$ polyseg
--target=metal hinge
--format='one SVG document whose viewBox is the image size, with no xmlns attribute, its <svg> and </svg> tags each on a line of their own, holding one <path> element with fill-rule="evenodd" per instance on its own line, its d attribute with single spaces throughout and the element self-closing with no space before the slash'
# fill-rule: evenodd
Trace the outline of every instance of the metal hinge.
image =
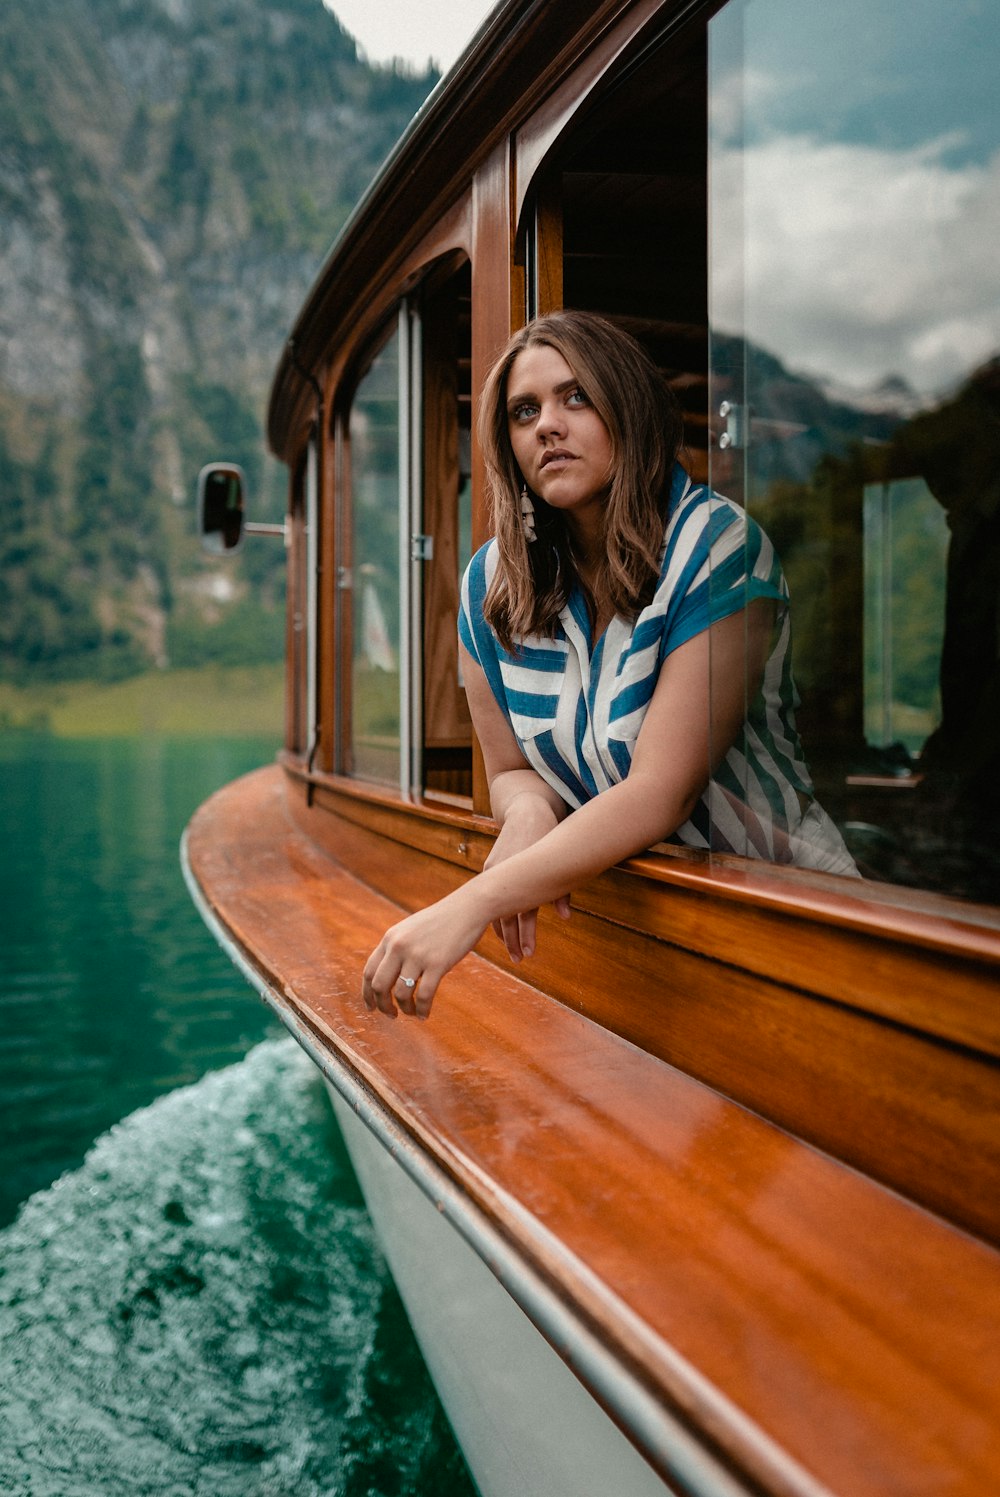
<svg viewBox="0 0 1000 1497">
<path fill-rule="evenodd" d="M 411 535 L 410 544 L 410 558 L 415 561 L 429 561 L 433 559 L 434 542 L 431 535 L 417 533 Z"/>
</svg>

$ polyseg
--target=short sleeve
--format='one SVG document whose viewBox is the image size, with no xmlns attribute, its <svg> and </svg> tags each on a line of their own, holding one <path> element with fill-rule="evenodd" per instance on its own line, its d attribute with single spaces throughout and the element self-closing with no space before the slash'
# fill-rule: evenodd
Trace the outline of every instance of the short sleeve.
<svg viewBox="0 0 1000 1497">
<path fill-rule="evenodd" d="M 660 661 L 678 647 L 722 619 L 740 611 L 756 598 L 769 598 L 787 606 L 787 590 L 776 553 L 764 531 L 740 507 L 691 482 L 672 513 L 668 527 L 661 576 L 651 610 L 660 622 Z"/>
<path fill-rule="evenodd" d="M 458 625 L 459 639 L 469 653 L 483 669 L 492 692 L 505 714 L 509 716 L 501 670 L 499 641 L 484 616 L 484 604 L 489 585 L 496 568 L 498 557 L 496 541 L 492 539 L 476 552 L 465 571 L 462 581 Z"/>
</svg>

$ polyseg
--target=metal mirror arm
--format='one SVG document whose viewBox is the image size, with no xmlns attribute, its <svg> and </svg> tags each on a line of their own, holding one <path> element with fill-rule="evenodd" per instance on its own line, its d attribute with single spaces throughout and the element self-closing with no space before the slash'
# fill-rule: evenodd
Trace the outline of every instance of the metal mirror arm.
<svg viewBox="0 0 1000 1497">
<path fill-rule="evenodd" d="M 287 546 L 289 539 L 289 531 L 286 523 L 253 522 L 249 521 L 244 523 L 243 530 L 246 535 L 264 535 L 281 537 Z"/>
</svg>

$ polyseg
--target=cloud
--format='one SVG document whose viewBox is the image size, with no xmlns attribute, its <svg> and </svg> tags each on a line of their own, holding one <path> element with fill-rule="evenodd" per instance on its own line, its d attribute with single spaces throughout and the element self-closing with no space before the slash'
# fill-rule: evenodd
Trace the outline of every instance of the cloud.
<svg viewBox="0 0 1000 1497">
<path fill-rule="evenodd" d="M 774 136 L 740 151 L 726 144 L 714 152 L 712 166 L 713 322 L 724 332 L 741 331 L 797 370 L 820 374 L 862 389 L 899 374 L 915 389 L 929 393 L 948 387 L 1000 348 L 1000 152 L 984 164 L 953 165 L 957 138 L 949 135 L 907 150 L 822 140 L 803 134 Z M 740 313 L 745 287 L 745 318 Z"/>
</svg>

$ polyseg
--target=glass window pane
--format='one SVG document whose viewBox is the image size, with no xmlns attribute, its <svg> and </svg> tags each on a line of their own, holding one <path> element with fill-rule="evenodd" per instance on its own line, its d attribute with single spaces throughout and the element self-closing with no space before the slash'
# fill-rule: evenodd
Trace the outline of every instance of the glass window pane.
<svg viewBox="0 0 1000 1497">
<path fill-rule="evenodd" d="M 948 534 L 944 512 L 922 478 L 865 485 L 863 496 L 864 618 L 864 737 L 867 745 L 907 767 L 940 723 L 939 676 L 944 627 L 946 562 Z"/>
<path fill-rule="evenodd" d="M 353 652 L 351 686 L 351 770 L 357 777 L 398 786 L 400 778 L 400 583 L 399 579 L 400 431 L 398 336 L 394 334 L 381 350 L 357 388 L 349 423 L 351 463 L 353 613 Z"/>
<path fill-rule="evenodd" d="M 710 24 L 711 346 L 714 487 L 741 501 L 775 543 L 790 590 L 800 727 L 820 802 L 835 816 L 866 875 L 993 901 L 1000 895 L 1000 417 L 1000 118 L 994 99 L 1000 36 L 978 0 L 912 0 L 906 7 L 887 0 L 732 0 Z"/>
</svg>

